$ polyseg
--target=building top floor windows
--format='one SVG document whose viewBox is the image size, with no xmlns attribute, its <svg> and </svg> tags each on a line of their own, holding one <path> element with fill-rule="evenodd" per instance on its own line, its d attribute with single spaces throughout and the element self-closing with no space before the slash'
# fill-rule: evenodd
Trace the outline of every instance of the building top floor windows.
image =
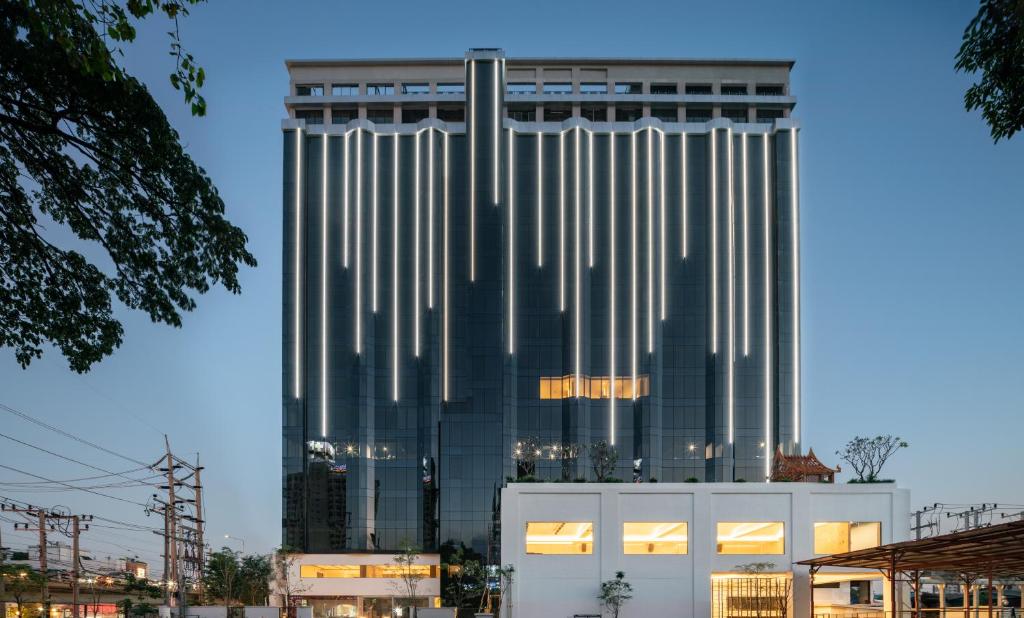
<svg viewBox="0 0 1024 618">
<path fill-rule="evenodd" d="M 723 106 L 721 110 L 721 115 L 735 123 L 744 123 L 748 122 L 748 111 L 746 107 L 729 107 Z"/>
<path fill-rule="evenodd" d="M 615 94 L 626 95 L 635 95 L 642 94 L 642 84 L 639 82 L 616 82 L 615 87 Z"/>
<path fill-rule="evenodd" d="M 762 123 L 770 123 L 777 119 L 785 117 L 782 109 L 772 108 L 757 108 L 756 114 L 757 122 Z"/>
<path fill-rule="evenodd" d="M 295 91 L 296 96 L 324 96 L 324 88 L 323 84 L 296 84 Z"/>
<path fill-rule="evenodd" d="M 581 116 L 592 122 L 606 122 L 608 119 L 608 108 L 606 105 L 592 104 L 581 105 Z"/>
<path fill-rule="evenodd" d="M 651 116 L 659 119 L 664 122 L 678 122 L 678 111 L 675 104 L 670 104 L 668 105 L 651 105 Z"/>
<path fill-rule="evenodd" d="M 509 105 L 507 109 L 507 115 L 510 119 L 522 122 L 532 122 L 536 120 L 536 106 L 531 104 L 529 105 Z"/>
<path fill-rule="evenodd" d="M 395 122 L 394 109 L 389 107 L 387 108 L 367 108 L 366 113 L 366 117 L 368 120 L 377 124 L 391 124 Z"/>
<path fill-rule="evenodd" d="M 685 89 L 685 94 L 690 95 L 712 95 L 713 92 L 711 84 L 686 84 Z"/>
<path fill-rule="evenodd" d="M 295 111 L 295 118 L 298 119 L 303 120 L 309 125 L 322 125 L 323 123 L 324 115 L 323 110 L 318 109 L 312 110 L 307 110 L 301 109 Z"/>
<path fill-rule="evenodd" d="M 345 124 L 354 119 L 358 118 L 358 109 L 355 107 L 334 107 L 331 111 L 331 120 L 332 124 Z"/>
<path fill-rule="evenodd" d="M 725 96 L 740 96 L 747 95 L 748 91 L 746 84 L 731 84 L 723 83 L 721 86 L 721 94 Z"/>
<path fill-rule="evenodd" d="M 537 89 L 536 84 L 532 82 L 509 82 L 506 87 L 506 93 L 510 95 L 531 94 L 537 94 Z"/>
<path fill-rule="evenodd" d="M 584 95 L 603 95 L 608 93 L 608 87 L 606 82 L 584 82 L 580 84 L 580 93 Z"/>
<path fill-rule="evenodd" d="M 572 84 L 567 82 L 556 82 L 552 83 L 546 81 L 543 85 L 543 94 L 572 94 L 573 91 Z"/>
<path fill-rule="evenodd" d="M 404 95 L 415 95 L 430 94 L 430 85 L 427 83 L 401 83 L 401 93 Z"/>
<path fill-rule="evenodd" d="M 463 106 L 459 105 L 460 106 L 438 106 L 436 111 L 438 119 L 447 122 L 465 122 L 465 110 Z"/>
<path fill-rule="evenodd" d="M 355 83 L 338 83 L 336 84 L 332 84 L 332 95 L 337 96 L 359 96 L 359 84 Z"/>
<path fill-rule="evenodd" d="M 437 94 L 465 94 L 465 87 L 464 83 L 438 83 L 436 87 Z"/>
<path fill-rule="evenodd" d="M 755 88 L 755 93 L 759 96 L 784 96 L 784 86 L 781 84 L 757 84 Z"/>
<path fill-rule="evenodd" d="M 395 95 L 394 84 L 388 83 L 368 83 L 366 87 L 366 94 L 372 96 Z"/>
<path fill-rule="evenodd" d="M 657 95 L 673 95 L 677 94 L 677 85 L 673 83 L 652 83 L 650 86 L 650 93 Z"/>
<path fill-rule="evenodd" d="M 706 122 L 712 119 L 713 111 L 710 107 L 702 107 L 686 106 L 686 122 Z"/>
<path fill-rule="evenodd" d="M 544 107 L 544 121 L 553 122 L 561 122 L 571 117 L 573 112 L 571 104 L 549 104 Z"/>
</svg>

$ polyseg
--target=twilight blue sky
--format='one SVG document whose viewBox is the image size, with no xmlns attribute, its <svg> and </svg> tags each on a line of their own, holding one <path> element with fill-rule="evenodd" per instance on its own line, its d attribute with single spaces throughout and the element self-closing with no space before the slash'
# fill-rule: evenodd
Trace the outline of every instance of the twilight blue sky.
<svg viewBox="0 0 1024 618">
<path fill-rule="evenodd" d="M 792 80 L 801 132 L 804 439 L 829 464 L 836 449 L 855 434 L 896 433 L 910 441 L 911 449 L 898 455 L 886 472 L 912 491 L 912 503 L 1024 502 L 1020 481 L 1024 449 L 1022 359 L 1024 338 L 1021 230 L 1024 226 L 1024 135 L 994 146 L 978 113 L 965 113 L 961 97 L 970 80 L 952 71 L 962 31 L 977 7 L 973 2 L 729 2 L 522 2 L 485 8 L 485 2 L 250 2 L 213 0 L 183 23 L 183 38 L 207 72 L 208 117 L 195 120 L 167 82 L 166 24 L 150 24 L 124 60 L 162 102 L 192 156 L 209 171 L 227 203 L 229 217 L 246 231 L 260 267 L 242 272 L 243 295 L 208 294 L 179 330 L 153 325 L 141 314 L 121 312 L 126 329 L 123 348 L 84 377 L 70 373 L 56 351 L 21 371 L 8 350 L 0 350 L 0 401 L 139 460 L 157 458 L 165 431 L 180 453 L 200 453 L 205 464 L 209 537 L 218 546 L 226 533 L 246 539 L 246 550 L 268 550 L 280 541 L 280 121 L 287 89 L 286 58 L 462 55 L 468 47 L 503 47 L 510 56 L 786 57 L 797 60 Z M 77 492 L 22 494 L 4 482 L 32 480 L 0 468 L 0 495 L 153 525 L 138 506 Z M 97 465 L 123 471 L 133 465 L 66 440 L 0 411 L 0 432 Z M 60 479 L 88 476 L 93 472 L 0 438 L 0 463 Z M 82 544 L 102 556 L 124 554 L 127 547 L 156 562 L 158 538 L 151 534 L 96 528 Z M 2 522 L 5 544 L 20 547 L 32 542 Z M 148 491 L 138 488 L 108 490 L 144 503 Z"/>
</svg>

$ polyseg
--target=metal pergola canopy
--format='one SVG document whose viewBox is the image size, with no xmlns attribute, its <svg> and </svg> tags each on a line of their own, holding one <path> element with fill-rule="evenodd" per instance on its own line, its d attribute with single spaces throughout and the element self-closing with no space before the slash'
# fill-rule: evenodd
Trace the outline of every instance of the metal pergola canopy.
<svg viewBox="0 0 1024 618">
<path fill-rule="evenodd" d="M 950 572 L 979 577 L 1017 579 L 1024 577 L 1024 520 L 1017 521 L 922 539 L 889 544 L 872 548 L 801 561 L 797 563 L 811 568 L 812 572 L 824 567 L 843 567 L 909 572 Z"/>
</svg>

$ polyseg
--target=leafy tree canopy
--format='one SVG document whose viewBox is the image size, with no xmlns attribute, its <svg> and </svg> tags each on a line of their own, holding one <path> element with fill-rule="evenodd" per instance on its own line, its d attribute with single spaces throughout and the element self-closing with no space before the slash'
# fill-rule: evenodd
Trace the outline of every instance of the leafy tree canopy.
<svg viewBox="0 0 1024 618">
<path fill-rule="evenodd" d="M 120 68 L 121 46 L 136 39 L 134 22 L 159 13 L 173 22 L 170 51 L 176 62 L 171 81 L 197 116 L 205 114 L 205 102 L 199 94 L 206 74 L 181 47 L 176 26 L 198 0 L 135 0 L 77 3 L 72 0 L 14 0 L 0 3 L 0 195 L 0 347 L 11 347 L 22 367 L 41 356 L 44 344 L 56 345 L 76 372 L 84 372 L 123 343 L 123 327 L 113 315 L 113 299 L 147 313 L 153 321 L 180 327 L 182 312 L 196 308 L 195 296 L 218 284 L 238 294 L 238 265 L 256 266 L 244 233 L 224 218 L 224 203 L 206 172 L 184 151 L 178 135 L 144 85 Z"/>
<path fill-rule="evenodd" d="M 980 79 L 967 90 L 964 97 L 965 108 L 969 111 L 980 109 L 985 120 L 989 124 L 992 137 L 997 142 L 1003 138 L 1009 138 L 1024 127 L 1024 0 L 981 0 L 979 11 L 965 30 L 955 66 L 957 71 L 980 75 Z"/>
</svg>

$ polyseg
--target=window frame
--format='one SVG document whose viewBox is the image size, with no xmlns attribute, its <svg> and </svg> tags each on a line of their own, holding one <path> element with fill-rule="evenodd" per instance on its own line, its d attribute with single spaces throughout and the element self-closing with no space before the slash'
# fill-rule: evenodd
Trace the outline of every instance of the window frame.
<svg viewBox="0 0 1024 618">
<path fill-rule="evenodd" d="M 677 521 L 673 522 L 665 521 L 622 521 L 622 527 L 621 550 L 623 556 L 668 556 L 689 555 L 689 533 L 688 535 L 689 522 L 685 521 Z M 627 541 L 627 526 L 638 526 L 643 524 L 654 525 L 670 525 L 674 527 L 682 526 L 682 532 L 683 540 L 669 541 L 654 541 L 650 543 L 659 543 L 681 545 L 681 551 L 657 551 L 653 552 L 645 551 L 627 551 L 627 544 L 640 545 L 648 544 L 648 541 Z M 640 534 L 638 531 L 633 534 Z"/>
<path fill-rule="evenodd" d="M 769 520 L 767 521 L 716 521 L 715 534 L 716 555 L 785 555 L 787 539 L 786 536 L 786 522 L 779 520 Z M 780 551 L 723 551 L 722 531 L 721 526 L 726 525 L 776 525 L 781 527 L 781 537 L 776 541 L 750 541 L 751 544 L 757 543 L 759 544 L 778 543 Z M 739 540 L 735 540 L 731 543 L 741 543 L 744 541 Z"/>
<path fill-rule="evenodd" d="M 562 521 L 539 520 L 535 521 L 526 521 L 524 527 L 523 547 L 525 555 L 552 556 L 587 556 L 594 555 L 597 534 L 596 527 L 593 521 Z M 570 546 L 577 544 L 584 545 L 584 551 L 560 552 L 548 552 L 530 551 L 530 526 L 538 524 L 560 524 L 564 526 L 571 525 L 584 525 L 589 526 L 589 537 L 577 541 L 569 542 Z M 543 543 L 534 542 L 533 545 L 543 545 Z M 549 542 L 549 544 L 554 544 L 554 542 Z"/>
</svg>

